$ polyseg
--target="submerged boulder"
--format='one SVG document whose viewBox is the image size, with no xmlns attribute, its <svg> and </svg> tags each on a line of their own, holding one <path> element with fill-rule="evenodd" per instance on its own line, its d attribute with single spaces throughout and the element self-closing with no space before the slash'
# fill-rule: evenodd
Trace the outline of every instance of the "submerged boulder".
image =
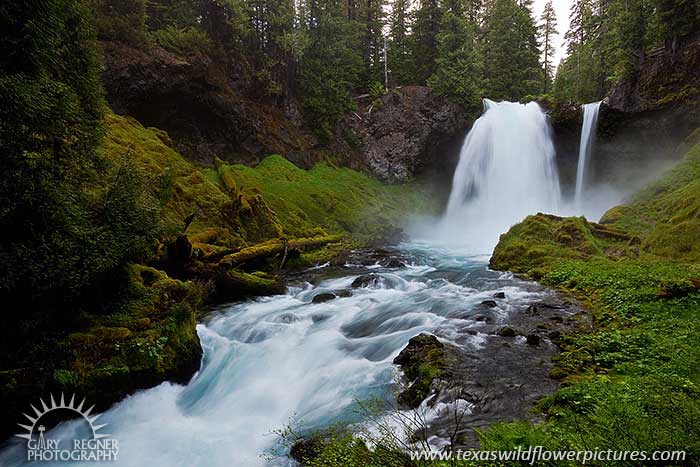
<svg viewBox="0 0 700 467">
<path fill-rule="evenodd" d="M 352 282 L 351 287 L 354 288 L 362 288 L 376 285 L 381 281 L 381 276 L 374 274 L 367 274 L 358 277 Z"/>
<path fill-rule="evenodd" d="M 333 293 L 322 293 L 315 295 L 312 299 L 312 303 L 316 304 L 318 303 L 322 303 L 330 301 L 335 299 L 338 297 Z"/>
</svg>

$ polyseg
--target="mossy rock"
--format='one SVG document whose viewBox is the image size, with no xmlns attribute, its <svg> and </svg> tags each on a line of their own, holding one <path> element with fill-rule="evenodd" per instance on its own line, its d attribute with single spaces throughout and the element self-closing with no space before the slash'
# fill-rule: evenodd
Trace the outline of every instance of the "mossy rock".
<svg viewBox="0 0 700 467">
<path fill-rule="evenodd" d="M 448 368 L 447 353 L 444 345 L 435 336 L 428 334 L 421 334 L 410 339 L 408 344 L 392 362 L 401 367 L 409 384 L 398 396 L 398 402 L 410 408 L 417 408 L 430 394 L 433 380 L 444 376 Z"/>
</svg>

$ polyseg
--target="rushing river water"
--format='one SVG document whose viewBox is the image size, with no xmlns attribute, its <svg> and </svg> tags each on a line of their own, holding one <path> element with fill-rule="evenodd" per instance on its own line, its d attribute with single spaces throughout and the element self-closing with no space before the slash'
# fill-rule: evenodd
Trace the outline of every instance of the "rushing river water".
<svg viewBox="0 0 700 467">
<path fill-rule="evenodd" d="M 323 427 L 338 422 L 361 422 L 355 409 L 358 401 L 391 393 L 397 379 L 396 367 L 391 363 L 412 337 L 424 331 L 477 354 L 494 336 L 484 331 L 484 301 L 489 300 L 488 319 L 492 326 L 509 322 L 509 315 L 546 294 L 541 288 L 487 268 L 488 257 L 500 234 L 526 215 L 540 210 L 555 211 L 561 200 L 549 127 L 546 117 L 537 105 L 486 102 L 486 112 L 475 124 L 464 145 L 445 218 L 422 229 L 422 235 L 440 241 L 442 245 L 460 245 L 468 251 L 422 243 L 407 243 L 398 248 L 406 264 L 392 268 L 366 261 L 367 257 L 357 253 L 344 268 L 331 270 L 324 277 L 325 267 L 310 272 L 284 295 L 257 299 L 220 308 L 197 328 L 204 351 L 201 369 L 186 386 L 165 383 L 126 398 L 100 417 L 99 423 L 108 423 L 101 431 L 119 442 L 118 460 L 113 466 L 252 467 L 269 463 L 280 465 L 291 464 L 274 433 L 291 423 L 300 431 Z M 26 457 L 26 441 L 16 438 L 0 452 L 0 466 L 24 465 Z M 86 423 L 67 422 L 46 433 L 46 439 L 73 440 Z M 315 295 L 342 291 L 341 296 L 325 303 L 311 303 Z M 351 287 L 358 276 L 374 274 L 358 287 Z M 517 352 L 506 354 L 510 360 L 519 358 Z M 519 364 L 501 360 L 503 366 Z M 523 337 L 513 345 L 525 345 Z"/>
<path fill-rule="evenodd" d="M 291 288 L 286 295 L 264 298 L 220 308 L 198 330 L 204 350 L 202 367 L 186 387 L 168 383 L 132 395 L 101 416 L 100 422 L 109 424 L 101 430 L 119 442 L 118 466 L 234 466 L 249 467 L 269 462 L 260 456 L 275 449 L 278 439 L 273 433 L 295 419 L 299 429 L 325 426 L 337 421 L 356 421 L 355 402 L 389 391 L 397 376 L 392 361 L 412 336 L 428 331 L 448 341 L 478 349 L 487 336 L 466 332 L 476 325 L 481 302 L 501 291 L 507 295 L 493 311 L 498 321 L 506 321 L 510 310 L 538 296 L 531 285 L 487 269 L 485 256 L 474 256 L 420 244 L 406 244 L 400 248 L 411 264 L 391 270 L 377 265 L 348 265 L 347 274 L 318 281 L 317 286 L 307 282 Z M 0 465 L 22 465 L 21 458 L 26 455 L 24 440 L 5 450 L 0 457 Z M 53 438 L 70 439 L 81 423 L 67 422 L 46 435 Z M 317 304 L 310 303 L 316 294 L 350 289 L 352 295 Z M 360 274 L 375 273 L 372 283 L 359 289 L 350 286 Z M 283 456 L 272 462 L 283 465 L 291 462 Z"/>
</svg>

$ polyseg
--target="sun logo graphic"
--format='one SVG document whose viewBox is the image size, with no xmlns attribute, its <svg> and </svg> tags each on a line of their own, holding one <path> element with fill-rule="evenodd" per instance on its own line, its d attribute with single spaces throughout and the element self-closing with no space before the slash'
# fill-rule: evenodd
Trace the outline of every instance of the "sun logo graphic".
<svg viewBox="0 0 700 467">
<path fill-rule="evenodd" d="M 89 461 L 116 460 L 119 448 L 116 440 L 111 438 L 109 434 L 100 433 L 99 430 L 107 426 L 107 423 L 95 424 L 101 414 L 91 415 L 94 405 L 84 409 L 85 398 L 77 406 L 74 394 L 67 404 L 62 393 L 58 404 L 51 393 L 50 398 L 50 404 L 46 404 L 40 397 L 40 409 L 30 404 L 34 414 L 23 414 L 30 423 L 17 423 L 27 432 L 18 434 L 16 436 L 27 440 L 27 461 Z M 50 418 L 52 413 L 58 411 L 70 411 L 89 428 L 85 435 L 72 438 L 68 443 L 62 443 L 62 440 L 47 433 L 44 424 Z"/>
</svg>

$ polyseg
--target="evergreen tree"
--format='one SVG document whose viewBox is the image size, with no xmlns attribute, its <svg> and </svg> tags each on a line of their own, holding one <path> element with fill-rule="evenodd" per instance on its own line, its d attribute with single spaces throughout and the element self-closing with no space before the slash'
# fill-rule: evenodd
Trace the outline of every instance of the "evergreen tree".
<svg viewBox="0 0 700 467">
<path fill-rule="evenodd" d="M 384 5 L 382 0 L 362 0 L 359 24 L 362 24 L 361 45 L 363 64 L 363 71 L 361 79 L 366 89 L 377 83 L 383 83 L 383 52 L 384 42 L 383 31 L 386 21 L 384 10 Z"/>
<path fill-rule="evenodd" d="M 389 67 L 391 74 L 391 80 L 394 85 L 400 85 L 412 83 L 416 72 L 410 33 L 410 14 L 409 12 L 410 0 L 395 0 L 392 6 L 389 22 L 389 42 L 388 57 Z"/>
<path fill-rule="evenodd" d="M 574 0 L 571 7 L 569 30 L 565 34 L 565 39 L 567 42 L 567 50 L 570 55 L 575 50 L 576 46 L 581 45 L 586 42 L 586 35 L 587 29 L 592 13 L 592 9 L 591 0 Z"/>
<path fill-rule="evenodd" d="M 658 16 L 658 22 L 660 30 L 660 35 L 667 48 L 675 52 L 677 48 L 679 41 L 687 37 L 700 34 L 700 2 L 697 0 L 655 0 L 655 5 Z"/>
<path fill-rule="evenodd" d="M 419 7 L 415 14 L 415 18 L 413 27 L 414 45 L 414 50 L 413 54 L 415 58 L 416 68 L 414 81 L 419 84 L 425 84 L 427 80 L 433 73 L 435 69 L 435 63 L 437 56 L 437 36 L 440 31 L 440 27 L 442 12 L 437 0 L 420 0 Z"/>
<path fill-rule="evenodd" d="M 0 5 L 0 161 L 0 278 L 0 300 L 5 304 L 14 297 L 43 304 L 52 309 L 83 293 L 101 277 L 146 253 L 158 233 L 157 206 L 149 204 L 148 191 L 138 184 L 136 170 L 124 170 L 129 162 L 113 171 L 98 149 L 101 139 L 104 106 L 99 76 L 94 26 L 90 9 L 81 0 L 28 0 L 21 2 L 5 2 Z"/>
<path fill-rule="evenodd" d="M 540 54 L 536 37 L 537 29 L 527 4 L 520 5 L 513 0 L 494 0 L 487 10 L 484 31 L 484 65 L 485 87 L 487 96 L 494 99 L 519 100 L 528 95 L 535 95 L 540 92 L 542 80 L 539 59 Z"/>
<path fill-rule="evenodd" d="M 435 71 L 428 81 L 429 85 L 435 90 L 437 94 L 447 96 L 468 110 L 477 110 L 480 106 L 481 90 L 482 61 L 475 42 L 474 26 L 466 17 L 460 0 L 447 0 L 442 17 L 440 32 L 437 36 L 437 55 L 435 67 Z"/>
<path fill-rule="evenodd" d="M 554 43 L 554 39 L 558 33 L 557 28 L 557 24 L 556 13 L 553 7 L 551 0 L 548 0 L 544 7 L 539 28 L 540 39 L 542 47 L 542 51 L 543 55 L 542 59 L 543 77 L 543 92 L 546 93 L 549 91 L 550 85 L 553 79 L 553 58 L 556 50 Z"/>
<path fill-rule="evenodd" d="M 329 139 L 339 118 L 346 112 L 354 108 L 351 92 L 358 87 L 362 66 L 362 56 L 356 31 L 356 22 L 348 18 L 343 2 L 336 0 L 310 0 L 305 9 L 308 13 L 308 32 L 309 44 L 302 58 L 301 69 L 301 86 L 305 116 L 318 136 L 325 142 Z"/>
</svg>

